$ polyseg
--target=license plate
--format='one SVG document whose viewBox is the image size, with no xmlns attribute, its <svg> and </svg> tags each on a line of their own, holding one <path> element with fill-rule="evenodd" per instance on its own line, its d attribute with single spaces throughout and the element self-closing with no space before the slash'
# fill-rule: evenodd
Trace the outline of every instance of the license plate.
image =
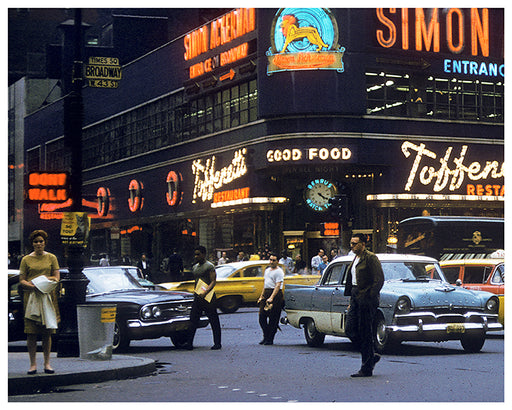
<svg viewBox="0 0 512 410">
<path fill-rule="evenodd" d="M 465 332 L 465 328 L 463 324 L 450 324 L 448 325 L 447 326 L 447 333 L 463 333 Z"/>
</svg>

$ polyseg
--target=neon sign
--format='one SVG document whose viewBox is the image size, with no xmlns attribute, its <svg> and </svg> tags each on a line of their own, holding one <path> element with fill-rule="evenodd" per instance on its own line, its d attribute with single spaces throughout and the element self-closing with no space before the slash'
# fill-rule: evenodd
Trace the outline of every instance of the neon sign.
<svg viewBox="0 0 512 410">
<path fill-rule="evenodd" d="M 256 30 L 256 13 L 254 8 L 238 8 L 212 21 L 185 35 L 184 40 L 184 60 L 189 61 L 198 57 L 219 47 L 227 44 Z M 248 43 L 243 43 L 221 53 L 205 59 L 194 64 L 189 67 L 189 78 L 191 79 L 212 71 L 218 68 L 232 63 L 248 56 L 249 52 L 249 47 Z"/>
<path fill-rule="evenodd" d="M 182 181 L 182 177 L 180 173 L 174 171 L 170 171 L 167 176 L 166 180 L 168 189 L 166 193 L 166 197 L 168 205 L 172 206 L 176 206 L 180 204 L 182 199 L 182 192 L 181 187 Z"/>
<path fill-rule="evenodd" d="M 250 190 L 249 186 L 244 188 L 240 188 L 232 190 L 225 191 L 215 192 L 213 198 L 213 203 L 220 203 L 230 201 L 237 201 L 237 200 L 249 198 L 250 194 Z"/>
<path fill-rule="evenodd" d="M 129 195 L 128 202 L 129 208 L 131 212 L 136 212 L 142 209 L 144 204 L 143 189 L 143 183 L 135 179 L 130 181 L 129 188 Z"/>
<path fill-rule="evenodd" d="M 97 211 L 99 216 L 105 216 L 107 215 L 109 211 L 110 199 L 110 193 L 109 189 L 104 187 L 99 187 L 101 188 L 98 188 L 96 196 L 97 196 Z"/>
<path fill-rule="evenodd" d="M 68 174 L 64 172 L 53 173 L 51 172 L 33 172 L 28 175 L 28 179 L 26 200 L 30 202 L 47 203 L 60 203 L 65 202 L 69 199 L 68 184 Z"/>
<path fill-rule="evenodd" d="M 451 8 L 447 10 L 443 19 L 438 8 L 425 9 L 421 8 L 414 8 L 414 22 L 409 22 L 409 8 L 402 8 L 398 15 L 396 8 L 376 8 L 376 18 L 381 25 L 375 32 L 377 43 L 383 48 L 391 48 L 396 46 L 400 31 L 401 49 L 439 53 L 443 45 L 451 54 L 461 54 L 469 43 L 471 55 L 488 57 L 491 46 L 489 32 L 492 27 L 489 21 L 489 11 L 486 7 L 482 9 L 470 8 L 469 16 L 465 16 L 465 11 L 457 8 Z M 469 17 L 470 27 L 469 34 L 464 19 Z M 410 44 L 410 31 L 414 38 L 414 44 Z M 446 35 L 440 35 L 443 27 Z M 445 39 L 445 43 L 441 44 L 442 39 Z"/>
<path fill-rule="evenodd" d="M 192 170 L 194 177 L 193 203 L 198 199 L 205 201 L 213 199 L 214 191 L 246 175 L 247 171 L 246 158 L 247 149 L 243 148 L 236 151 L 229 165 L 218 170 L 216 168 L 216 157 L 212 156 L 203 162 L 201 159 L 194 160 L 192 164 Z"/>
<path fill-rule="evenodd" d="M 275 72 L 291 70 L 330 69 L 344 72 L 344 65 L 342 59 L 345 49 L 338 44 L 338 28 L 336 20 L 329 9 L 319 8 L 283 8 L 277 12 L 272 23 L 271 36 L 271 46 L 267 53 L 268 61 L 267 74 L 269 75 Z"/>
<path fill-rule="evenodd" d="M 319 148 L 315 147 L 311 147 L 304 150 L 297 148 L 268 150 L 266 154 L 267 162 L 271 163 L 276 162 L 295 162 L 305 159 L 309 161 L 319 160 L 323 161 L 330 160 L 341 160 L 345 161 L 350 159 L 352 157 L 352 153 L 350 149 L 345 147 L 339 148 L 340 147 L 329 148 L 323 147 Z"/>
<path fill-rule="evenodd" d="M 480 62 L 465 60 L 457 60 L 445 59 L 443 63 L 443 69 L 445 73 L 462 74 L 481 76 L 496 77 L 504 77 L 504 64 Z"/>
<path fill-rule="evenodd" d="M 404 156 L 408 159 L 414 151 L 416 153 L 404 190 L 409 192 L 417 178 L 421 184 L 427 186 L 434 183 L 433 190 L 435 193 L 444 190 L 447 186 L 450 191 L 454 191 L 460 188 L 466 177 L 472 181 L 477 181 L 488 178 L 495 179 L 504 178 L 505 170 L 504 162 L 500 164 L 497 160 L 491 161 L 486 161 L 484 165 L 476 161 L 468 165 L 464 165 L 464 161 L 468 150 L 468 145 L 463 145 L 460 152 L 459 157 L 452 160 L 455 167 L 450 170 L 449 162 L 453 149 L 451 146 L 447 148 L 443 156 L 438 158 L 436 153 L 426 148 L 424 143 L 417 145 L 406 140 L 402 145 L 401 149 Z M 433 166 L 425 165 L 420 169 L 420 165 L 424 159 L 429 159 L 438 160 L 439 169 Z M 468 185 L 468 195 L 474 194 L 475 190 Z M 490 184 L 488 190 L 490 194 L 494 190 Z M 478 188 L 478 192 L 485 192 L 486 188 Z"/>
</svg>

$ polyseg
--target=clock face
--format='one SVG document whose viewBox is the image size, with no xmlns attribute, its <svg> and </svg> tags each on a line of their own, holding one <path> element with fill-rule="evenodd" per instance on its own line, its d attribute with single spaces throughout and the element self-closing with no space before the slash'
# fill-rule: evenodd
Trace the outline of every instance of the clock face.
<svg viewBox="0 0 512 410">
<path fill-rule="evenodd" d="M 306 203 L 309 207 L 315 211 L 322 212 L 327 210 L 330 205 L 328 200 L 336 195 L 336 188 L 334 184 L 329 181 L 325 179 L 319 178 L 311 181 L 307 186 L 305 190 L 304 195 Z"/>
</svg>

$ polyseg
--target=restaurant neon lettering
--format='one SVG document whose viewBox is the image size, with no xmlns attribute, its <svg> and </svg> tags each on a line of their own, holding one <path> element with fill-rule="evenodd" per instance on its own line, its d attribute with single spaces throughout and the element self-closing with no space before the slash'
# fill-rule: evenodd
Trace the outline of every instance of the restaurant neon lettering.
<svg viewBox="0 0 512 410">
<path fill-rule="evenodd" d="M 485 164 L 475 161 L 468 165 L 464 165 L 464 161 L 468 150 L 468 145 L 463 145 L 458 158 L 453 158 L 452 163 L 456 166 L 451 170 L 449 163 L 453 149 L 451 146 L 447 148 L 443 156 L 438 158 L 436 153 L 427 149 L 424 143 L 417 145 L 406 140 L 402 145 L 401 150 L 405 157 L 408 158 L 415 152 L 416 153 L 404 190 L 409 192 L 417 178 L 421 184 L 427 186 L 434 183 L 433 192 L 439 192 L 448 187 L 449 191 L 453 191 L 460 188 L 466 177 L 472 181 L 477 181 L 488 178 L 495 179 L 503 178 L 505 173 L 505 164 L 497 161 L 486 161 Z M 438 169 L 433 166 L 425 165 L 420 169 L 420 165 L 424 159 L 429 159 L 438 160 Z M 486 188 L 477 190 L 480 192 L 484 192 Z M 469 185 L 466 189 L 470 190 Z"/>
<path fill-rule="evenodd" d="M 245 156 L 247 151 L 243 148 L 236 151 L 229 165 L 220 169 L 216 170 L 216 157 L 212 156 L 203 162 L 201 159 L 194 160 L 192 164 L 192 172 L 194 177 L 193 203 L 198 199 L 205 201 L 213 199 L 214 191 L 226 185 L 243 176 L 247 173 L 247 168 Z"/>
</svg>

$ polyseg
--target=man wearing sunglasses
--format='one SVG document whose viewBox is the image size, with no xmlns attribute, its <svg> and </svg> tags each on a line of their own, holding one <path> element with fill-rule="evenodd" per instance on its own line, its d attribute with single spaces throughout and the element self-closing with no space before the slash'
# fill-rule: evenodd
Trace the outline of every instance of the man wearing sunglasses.
<svg viewBox="0 0 512 410">
<path fill-rule="evenodd" d="M 356 234 L 351 238 L 350 245 L 355 257 L 349 268 L 345 288 L 345 296 L 351 296 L 346 325 L 346 335 L 361 349 L 362 363 L 360 370 L 350 376 L 354 377 L 368 377 L 372 376 L 375 364 L 380 360 L 380 356 L 374 352 L 374 340 L 375 334 L 373 325 L 379 303 L 379 294 L 384 282 L 384 277 L 381 264 L 376 255 L 366 249 L 366 236 L 362 234 Z"/>
</svg>

